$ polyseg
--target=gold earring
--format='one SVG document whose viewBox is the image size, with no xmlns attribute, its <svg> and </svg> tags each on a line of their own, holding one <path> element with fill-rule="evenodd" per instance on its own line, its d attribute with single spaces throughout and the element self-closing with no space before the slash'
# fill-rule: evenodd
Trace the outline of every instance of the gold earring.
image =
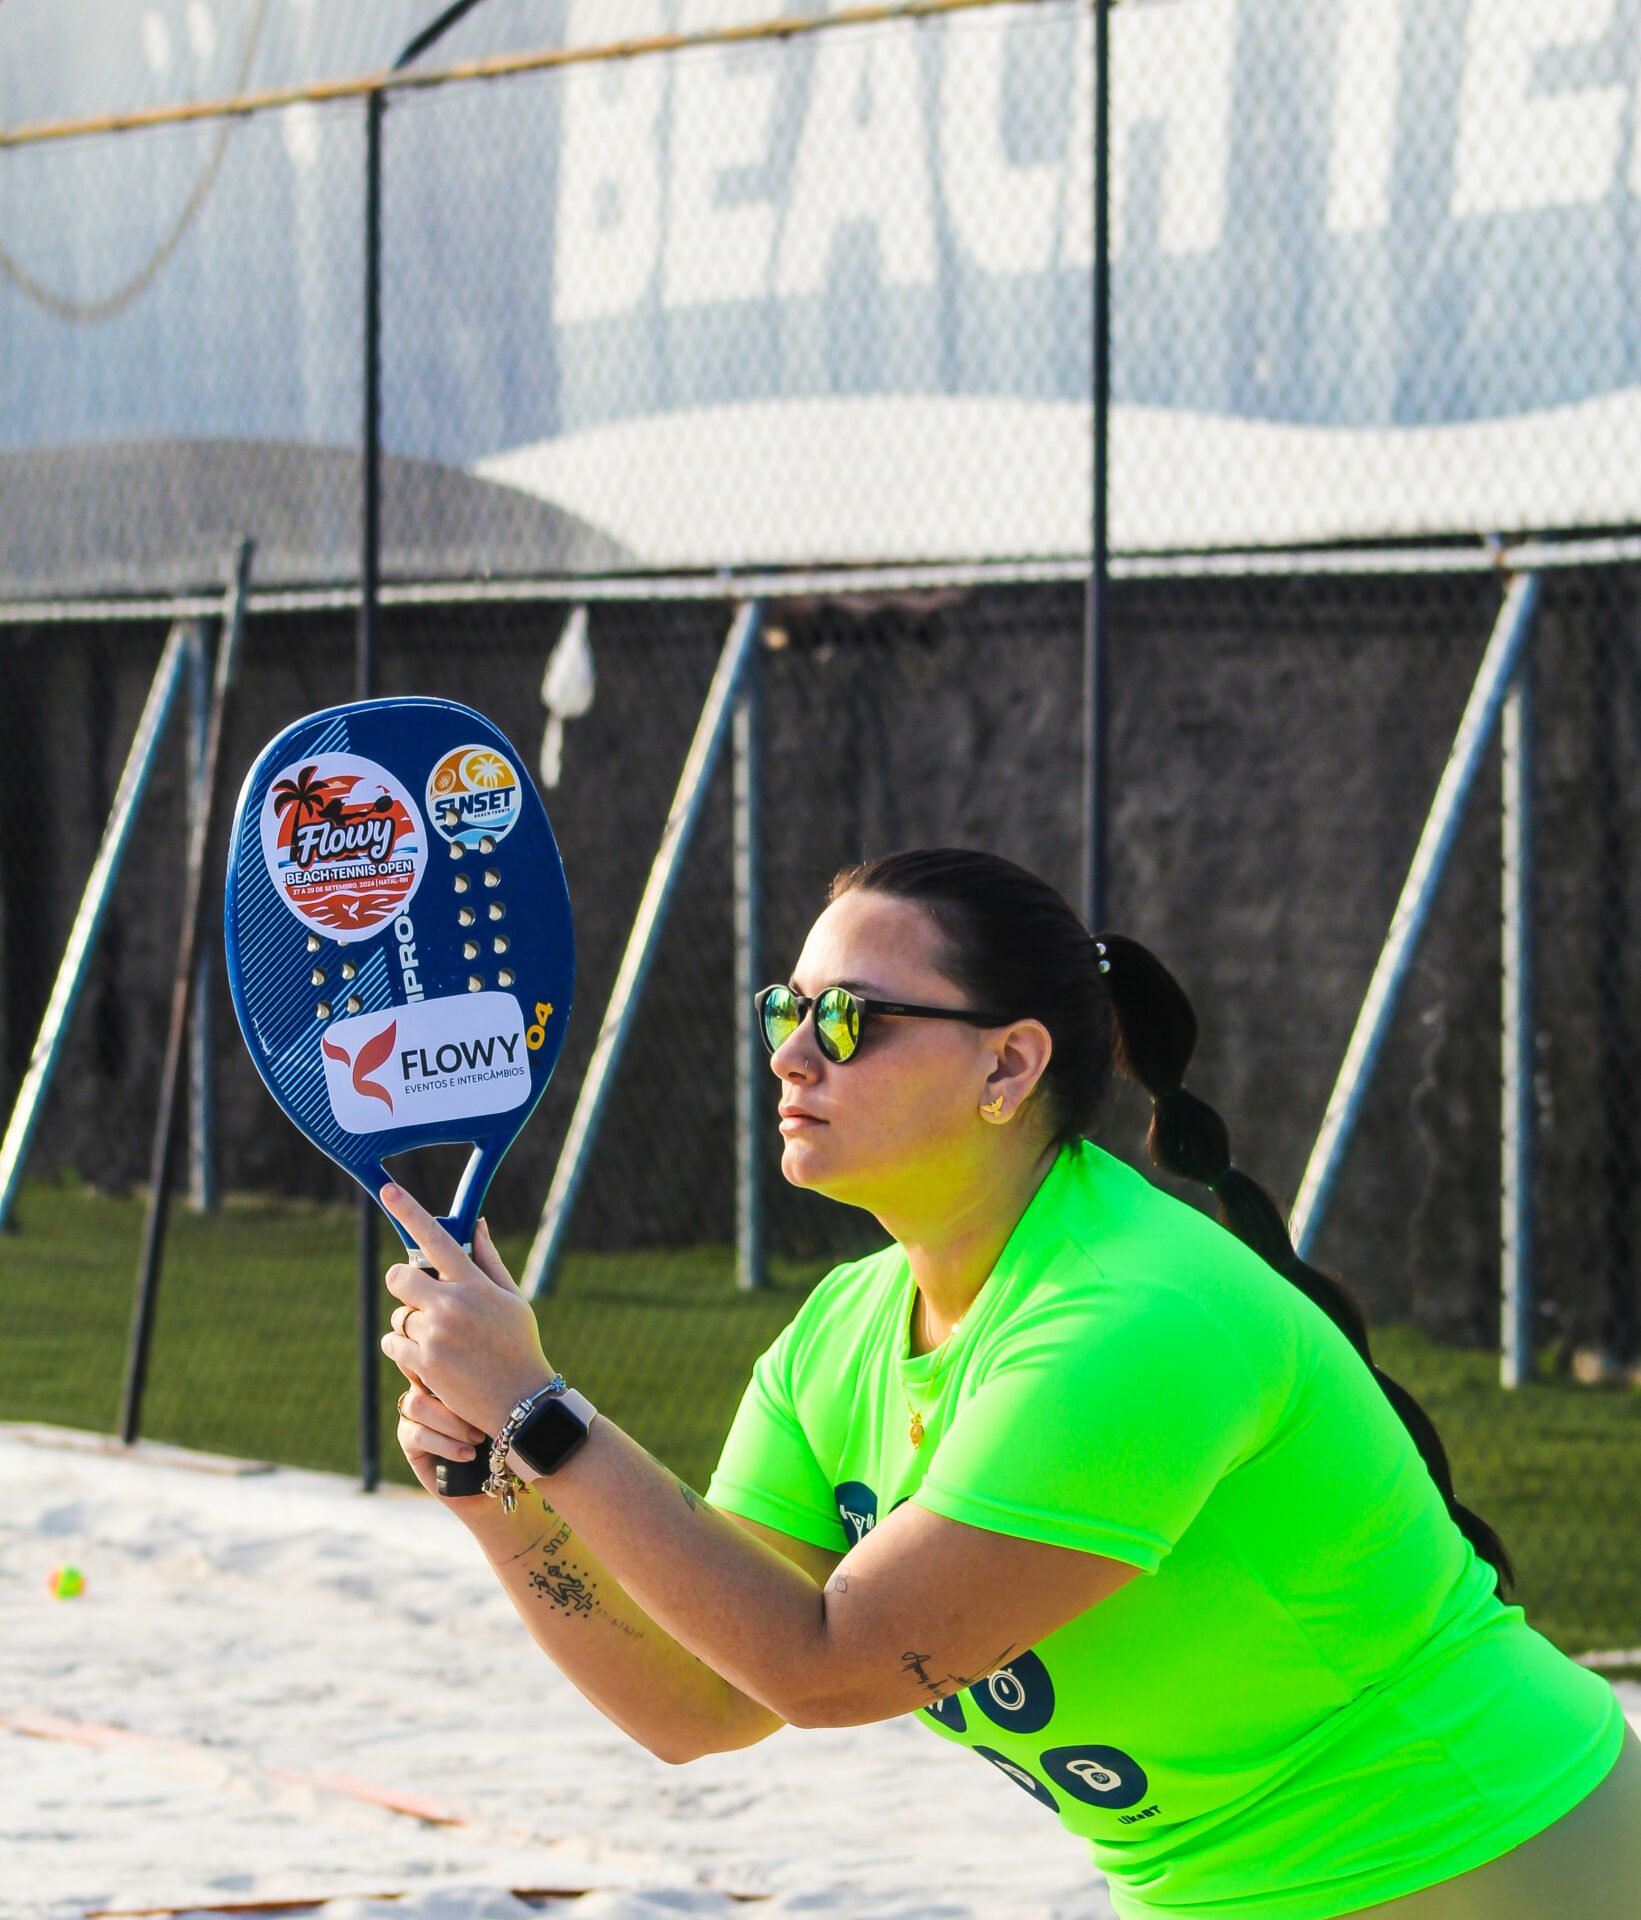
<svg viewBox="0 0 1641 1920">
<path fill-rule="evenodd" d="M 988 1104 L 982 1104 L 981 1111 L 994 1118 L 998 1116 L 1003 1105 L 1003 1096 L 999 1095 L 994 1101 Z"/>
</svg>

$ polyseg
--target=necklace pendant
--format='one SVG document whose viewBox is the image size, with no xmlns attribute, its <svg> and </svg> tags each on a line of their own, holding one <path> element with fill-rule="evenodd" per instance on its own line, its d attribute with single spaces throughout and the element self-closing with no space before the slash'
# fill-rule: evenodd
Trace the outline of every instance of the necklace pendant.
<svg viewBox="0 0 1641 1920">
<path fill-rule="evenodd" d="M 924 1435 L 924 1425 L 920 1413 L 913 1411 L 909 1431 L 910 1442 L 914 1448 L 920 1448 Z"/>
</svg>

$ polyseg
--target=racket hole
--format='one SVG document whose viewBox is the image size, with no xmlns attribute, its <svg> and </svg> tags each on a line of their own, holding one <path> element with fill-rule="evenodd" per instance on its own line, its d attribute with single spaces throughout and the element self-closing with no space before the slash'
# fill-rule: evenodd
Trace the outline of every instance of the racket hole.
<svg viewBox="0 0 1641 1920">
<path fill-rule="evenodd" d="M 325 971 L 322 967 L 314 967 L 310 974 L 310 984 L 316 987 L 324 985 L 327 977 Z"/>
<path fill-rule="evenodd" d="M 320 937 L 313 933 L 309 933 L 306 940 L 307 950 L 311 953 L 319 951 L 322 944 Z"/>
<path fill-rule="evenodd" d="M 492 939 L 492 951 L 498 955 L 506 953 L 509 947 L 509 942 L 506 936 L 498 935 Z"/>
<path fill-rule="evenodd" d="M 470 888 L 470 881 L 467 875 L 463 873 L 455 875 L 454 888 L 457 893 L 464 893 Z"/>
<path fill-rule="evenodd" d="M 504 967 L 498 971 L 498 985 L 502 987 L 509 987 L 514 984 L 515 976 L 512 969 Z"/>
<path fill-rule="evenodd" d="M 463 856 L 464 849 L 460 843 L 452 841 L 449 845 L 449 855 L 452 860 L 460 860 Z"/>
<path fill-rule="evenodd" d="M 495 850 L 496 842 L 492 836 L 484 835 L 479 842 L 479 849 L 482 854 L 488 855 Z"/>
<path fill-rule="evenodd" d="M 362 1001 L 358 995 L 350 995 L 346 1003 L 347 1011 L 351 1014 L 358 1014 L 362 1009 Z"/>
<path fill-rule="evenodd" d="M 478 958 L 479 948 L 477 942 L 470 940 L 463 943 L 463 957 L 469 960 Z"/>
<path fill-rule="evenodd" d="M 505 917 L 505 905 L 500 902 L 491 902 L 487 910 L 488 917 L 492 922 L 499 921 Z"/>
<path fill-rule="evenodd" d="M 330 1018 L 332 1010 L 331 1006 L 328 1002 L 320 1001 L 316 1008 L 316 1018 L 323 1020 Z"/>
<path fill-rule="evenodd" d="M 464 907 L 458 910 L 458 924 L 465 927 L 473 925 L 476 918 L 474 910 L 470 908 Z"/>
<path fill-rule="evenodd" d="M 468 977 L 467 985 L 470 992 L 482 991 L 483 983 L 482 977 L 475 974 Z"/>
<path fill-rule="evenodd" d="M 497 870 L 486 868 L 483 874 L 483 883 L 486 888 L 493 888 L 500 884 L 500 876 Z"/>
</svg>

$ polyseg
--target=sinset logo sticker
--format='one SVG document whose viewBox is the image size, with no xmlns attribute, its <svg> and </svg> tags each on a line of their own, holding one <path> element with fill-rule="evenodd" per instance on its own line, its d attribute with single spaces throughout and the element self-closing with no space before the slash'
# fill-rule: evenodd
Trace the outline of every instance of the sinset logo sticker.
<svg viewBox="0 0 1641 1920">
<path fill-rule="evenodd" d="M 406 910 L 425 869 L 427 842 L 421 815 L 410 791 L 385 767 L 356 755 L 335 752 L 284 770 L 271 784 L 262 809 L 261 834 L 266 867 L 278 893 L 293 913 L 316 931 L 343 944 L 367 938 Z"/>
<path fill-rule="evenodd" d="M 336 1021 L 320 1037 L 328 1098 L 336 1120 L 351 1133 L 367 1134 L 438 1121 L 475 1118 L 510 1111 L 529 1096 L 531 1077 L 521 1008 L 512 993 L 484 991 L 429 1000 Z"/>
<path fill-rule="evenodd" d="M 506 757 L 493 747 L 472 745 L 455 749 L 443 757 L 433 768 L 426 786 L 427 811 L 435 828 L 446 840 L 476 849 L 486 837 L 493 842 L 502 839 L 517 821 L 520 803 L 519 777 Z"/>
</svg>

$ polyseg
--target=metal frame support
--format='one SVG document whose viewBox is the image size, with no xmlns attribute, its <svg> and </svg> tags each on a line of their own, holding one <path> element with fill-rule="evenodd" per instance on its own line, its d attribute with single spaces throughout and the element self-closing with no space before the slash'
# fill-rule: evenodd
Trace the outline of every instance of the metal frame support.
<svg viewBox="0 0 1641 1920">
<path fill-rule="evenodd" d="M 1533 1379 L 1535 1295 L 1532 1256 L 1536 1038 L 1534 963 L 1532 786 L 1534 737 L 1533 663 L 1531 651 L 1525 652 L 1501 712 L 1503 906 L 1500 1382 L 1511 1389 Z"/>
<path fill-rule="evenodd" d="M 364 234 L 360 588 L 355 650 L 355 699 L 375 698 L 379 592 L 380 532 L 380 358 L 381 174 L 384 95 L 378 87 L 366 96 Z M 362 1191 L 355 1202 L 355 1301 L 358 1341 L 360 1479 L 362 1492 L 374 1492 L 380 1480 L 380 1376 L 377 1202 Z"/>
<path fill-rule="evenodd" d="M 761 983 L 762 851 L 761 845 L 762 649 L 752 649 L 735 703 L 733 723 L 733 845 L 735 964 L 733 1031 L 736 1035 L 736 1151 L 737 1287 L 743 1291 L 759 1290 L 766 1284 L 760 1122 L 767 1113 L 767 1055 L 748 1012 L 752 995 Z"/>
<path fill-rule="evenodd" d="M 355 699 L 376 698 L 381 528 L 381 303 L 383 130 L 388 88 L 378 81 L 365 91 L 365 162 L 362 313 L 363 329 L 361 483 L 361 571 L 355 655 Z M 380 1376 L 377 1202 L 362 1192 L 356 1202 L 355 1294 L 358 1332 L 360 1481 L 362 1492 L 374 1492 L 380 1480 Z M 481 0 L 454 0 L 403 47 L 388 72 L 400 74 L 479 4 Z"/>
<path fill-rule="evenodd" d="M 173 624 L 154 675 L 92 869 L 88 878 L 0 1150 L 0 1228 L 8 1224 L 22 1172 L 85 978 L 96 940 L 159 749 L 185 665 L 187 626 Z"/>
<path fill-rule="evenodd" d="M 1476 677 L 1376 965 L 1304 1175 L 1290 1221 L 1290 1237 L 1300 1257 L 1308 1260 L 1411 962 L 1441 882 L 1462 815 L 1482 757 L 1525 648 L 1540 595 L 1541 575 L 1527 572 L 1512 578 Z"/>
<path fill-rule="evenodd" d="M 1091 291 L 1091 508 L 1089 572 L 1085 588 L 1083 706 L 1083 804 L 1084 860 L 1082 906 L 1085 924 L 1097 933 L 1107 915 L 1109 864 L 1108 838 L 1109 700 L 1108 645 L 1111 574 L 1108 514 L 1108 448 L 1111 393 L 1111 309 L 1109 151 L 1110 58 L 1109 35 L 1111 0 L 1094 0 L 1093 233 Z"/>
<path fill-rule="evenodd" d="M 189 1044 L 190 1078 L 189 1129 L 189 1202 L 195 1212 L 212 1213 L 216 1206 L 214 1024 L 210 993 L 212 954 L 208 944 L 200 952 L 194 988 L 192 1023 Z M 211 660 L 205 623 L 195 623 L 187 642 L 190 708 L 188 775 L 192 823 L 196 824 L 208 804 L 204 781 L 211 702 Z"/>
<path fill-rule="evenodd" d="M 620 1055 L 637 1010 L 644 981 L 656 950 L 683 859 L 699 817 L 747 663 L 753 653 L 762 627 L 763 605 L 755 601 L 742 604 L 726 636 L 649 875 L 520 1282 L 523 1291 L 532 1299 L 548 1293 L 560 1258 L 575 1197 L 586 1168 Z"/>
</svg>

